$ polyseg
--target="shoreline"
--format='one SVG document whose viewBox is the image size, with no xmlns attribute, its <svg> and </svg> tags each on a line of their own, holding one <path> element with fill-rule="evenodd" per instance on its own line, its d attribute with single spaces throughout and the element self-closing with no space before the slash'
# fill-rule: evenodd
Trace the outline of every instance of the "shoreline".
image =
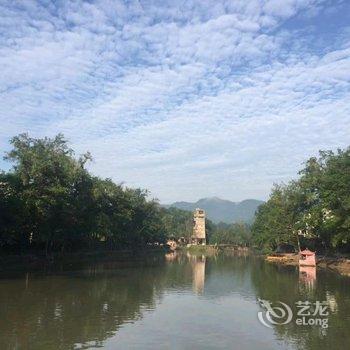
<svg viewBox="0 0 350 350">
<path fill-rule="evenodd" d="M 332 271 L 336 272 L 342 275 L 350 277 L 350 259 L 343 257 L 333 257 L 317 256 L 317 267 L 324 269 L 328 269 Z M 270 263 L 285 265 L 290 266 L 299 266 L 299 255 L 294 253 L 286 253 L 284 254 L 266 255 L 264 260 Z"/>
<path fill-rule="evenodd" d="M 12 254 L 6 253 L 0 253 L 0 273 L 15 271 L 45 270 L 48 268 L 63 265 L 68 265 L 93 261 L 99 262 L 114 261 L 124 261 L 129 258 L 136 259 L 142 259 L 150 255 L 157 254 L 165 254 L 173 251 L 165 246 L 144 246 L 146 247 L 129 248 L 110 250 L 99 250 L 59 253 L 54 253 L 49 256 L 35 253 Z M 182 247 L 175 250 L 182 251 L 186 251 L 193 254 L 215 255 L 219 253 L 238 253 L 245 254 L 249 253 L 264 259 L 268 263 L 290 266 L 299 266 L 299 255 L 295 253 L 280 253 L 269 255 L 262 255 L 246 247 L 240 247 L 229 245 L 197 245 L 187 247 Z M 317 267 L 328 270 L 350 277 L 350 258 L 342 257 L 334 257 L 317 256 Z"/>
<path fill-rule="evenodd" d="M 48 256 L 42 254 L 32 253 L 14 254 L 4 253 L 0 253 L 0 272 L 4 273 L 13 271 L 24 270 L 22 271 L 42 270 L 62 264 L 71 265 L 69 264 L 83 263 L 93 261 L 99 262 L 112 261 L 124 261 L 129 258 L 143 258 L 151 254 L 164 254 L 170 251 L 165 246 L 150 247 L 146 246 L 144 247 L 130 248 L 110 250 L 91 250 L 77 252 L 53 253 Z"/>
</svg>

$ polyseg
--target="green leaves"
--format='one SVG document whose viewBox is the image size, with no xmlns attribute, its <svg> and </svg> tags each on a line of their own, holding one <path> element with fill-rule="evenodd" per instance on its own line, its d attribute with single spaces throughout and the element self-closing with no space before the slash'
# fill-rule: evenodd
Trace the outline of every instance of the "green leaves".
<svg viewBox="0 0 350 350">
<path fill-rule="evenodd" d="M 34 139 L 24 133 L 11 139 L 12 149 L 4 158 L 14 163 L 12 171 L 0 175 L 0 242 L 3 246 L 50 251 L 67 249 L 83 249 L 84 247 L 104 244 L 112 248 L 128 245 L 138 245 L 156 241 L 161 242 L 165 240 L 165 230 L 162 222 L 161 211 L 157 202 L 147 200 L 148 192 L 144 190 L 126 188 L 108 179 L 100 179 L 89 174 L 85 168 L 86 163 L 92 159 L 89 152 L 76 159 L 73 152 L 62 134 L 52 138 Z"/>
<path fill-rule="evenodd" d="M 193 216 L 192 212 L 187 211 L 179 209 L 174 207 L 171 207 L 167 209 L 163 208 L 162 211 L 162 222 L 164 226 L 165 232 L 167 237 L 170 237 L 178 239 L 182 237 L 189 239 L 192 234 L 193 228 Z"/>
<path fill-rule="evenodd" d="M 113 248 L 140 245 L 156 242 L 164 242 L 167 237 L 191 237 L 193 227 L 192 213 L 174 208 L 162 209 L 155 200 L 148 200 L 148 192 L 141 189 L 131 189 L 110 180 L 92 176 L 84 167 L 92 158 L 89 152 L 77 158 L 62 134 L 52 138 L 35 139 L 23 133 L 11 139 L 12 150 L 4 157 L 14 164 L 10 172 L 0 174 L 0 246 L 9 248 L 46 250 L 80 249 L 103 244 Z M 247 245 L 253 240 L 254 244 L 263 250 L 273 250 L 283 243 L 296 245 L 300 237 L 304 243 L 312 241 L 326 249 L 350 250 L 350 149 L 334 151 L 321 151 L 319 157 L 311 157 L 300 172 L 300 178 L 296 181 L 274 186 L 268 201 L 259 207 L 252 229 L 252 238 L 248 226 L 237 224 L 225 226 L 215 225 L 207 220 L 207 233 L 211 242 Z"/>
<path fill-rule="evenodd" d="M 251 231 L 249 225 L 242 223 L 236 223 L 230 224 L 220 223 L 214 226 L 214 231 L 210 240 L 210 243 L 215 244 L 229 244 L 241 246 L 249 246 L 251 239 Z"/>
<path fill-rule="evenodd" d="M 279 243 L 291 243 L 295 245 L 296 237 L 301 236 L 304 241 L 312 239 L 324 249 L 350 249 L 350 193 L 350 149 L 339 150 L 335 153 L 331 151 L 320 151 L 320 158 L 312 157 L 305 164 L 305 168 L 300 171 L 300 178 L 296 181 L 292 181 L 286 185 L 275 186 L 272 191 L 269 200 L 259 208 L 253 228 L 254 243 L 260 247 L 275 249 Z"/>
</svg>

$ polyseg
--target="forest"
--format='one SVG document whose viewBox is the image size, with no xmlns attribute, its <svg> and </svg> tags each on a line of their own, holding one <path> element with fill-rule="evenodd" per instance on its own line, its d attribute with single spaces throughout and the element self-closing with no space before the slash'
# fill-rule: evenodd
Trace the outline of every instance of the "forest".
<svg viewBox="0 0 350 350">
<path fill-rule="evenodd" d="M 191 237 L 193 225 L 192 213 L 175 208 L 163 208 L 156 199 L 151 199 L 147 190 L 130 188 L 114 182 L 110 179 L 105 179 L 92 175 L 87 169 L 87 164 L 93 159 L 89 152 L 77 157 L 62 134 L 52 138 L 33 138 L 24 133 L 10 139 L 11 149 L 4 157 L 12 166 L 9 170 L 0 172 L 0 249 L 4 252 L 16 253 L 31 252 L 49 254 L 53 252 L 82 251 L 101 248 L 111 250 L 165 243 L 168 238 Z M 206 224 L 208 239 L 213 235 L 213 242 L 219 242 L 217 227 L 208 219 Z"/>
<path fill-rule="evenodd" d="M 151 199 L 147 190 L 131 188 L 91 174 L 87 169 L 87 164 L 93 159 L 89 152 L 77 157 L 62 134 L 52 138 L 32 138 L 24 133 L 10 139 L 11 149 L 4 157 L 12 166 L 9 170 L 0 172 L 0 250 L 11 252 L 38 252 L 47 254 L 51 252 L 78 251 L 100 247 L 111 250 L 165 243 L 168 238 L 190 237 L 193 225 L 192 213 L 172 207 L 168 208 L 162 207 L 156 199 Z M 258 208 L 252 228 L 246 223 L 218 224 L 206 220 L 207 240 L 212 244 L 229 244 L 254 247 L 265 252 L 274 251 L 285 243 L 296 248 L 307 247 L 327 252 L 350 252 L 350 149 L 335 151 L 320 151 L 319 156 L 307 160 L 297 179 L 284 184 L 274 185 L 268 200 Z"/>
<path fill-rule="evenodd" d="M 350 251 L 350 147 L 343 150 L 339 149 L 335 152 L 331 151 L 320 151 L 318 157 L 312 157 L 305 162 L 304 167 L 299 173 L 300 177 L 285 184 L 274 185 L 268 201 L 260 206 L 257 211 L 255 221 L 252 227 L 252 242 L 258 248 L 264 251 L 273 251 L 283 244 L 293 245 L 296 249 L 308 247 L 322 253 L 344 253 Z"/>
<path fill-rule="evenodd" d="M 111 249 L 144 245 L 155 242 L 163 243 L 168 235 L 163 210 L 156 200 L 148 200 L 148 191 L 140 189 L 134 189 L 115 183 L 110 179 L 104 179 L 90 174 L 86 167 L 87 163 L 92 160 L 90 152 L 77 157 L 62 134 L 52 138 L 34 139 L 22 133 L 10 140 L 12 148 L 4 158 L 14 165 L 9 171 L 0 173 L 0 244 L 2 250 L 16 252 L 30 251 L 45 252 L 88 249 L 100 246 Z"/>
</svg>

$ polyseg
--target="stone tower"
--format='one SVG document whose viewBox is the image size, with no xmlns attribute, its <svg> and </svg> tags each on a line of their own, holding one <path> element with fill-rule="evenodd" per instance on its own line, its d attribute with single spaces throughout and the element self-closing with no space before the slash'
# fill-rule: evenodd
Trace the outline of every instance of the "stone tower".
<svg viewBox="0 0 350 350">
<path fill-rule="evenodd" d="M 194 212 L 194 221 L 193 234 L 191 238 L 192 244 L 200 244 L 205 245 L 206 243 L 205 221 L 205 211 L 201 209 L 197 208 Z"/>
</svg>

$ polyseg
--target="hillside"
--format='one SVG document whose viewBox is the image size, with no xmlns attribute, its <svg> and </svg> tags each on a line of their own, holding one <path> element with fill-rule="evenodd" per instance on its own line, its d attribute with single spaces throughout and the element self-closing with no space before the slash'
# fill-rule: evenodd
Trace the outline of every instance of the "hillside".
<svg viewBox="0 0 350 350">
<path fill-rule="evenodd" d="M 259 205 L 263 203 L 263 201 L 252 199 L 244 200 L 240 202 L 233 202 L 228 200 L 224 200 L 217 197 L 212 197 L 210 198 L 205 198 L 201 199 L 194 203 L 188 202 L 176 202 L 167 206 L 168 207 L 175 207 L 180 209 L 192 211 L 196 208 L 201 208 L 205 210 L 208 218 L 216 223 L 221 222 L 230 223 L 242 221 L 244 222 L 251 223 L 254 217 L 255 212 Z"/>
</svg>

